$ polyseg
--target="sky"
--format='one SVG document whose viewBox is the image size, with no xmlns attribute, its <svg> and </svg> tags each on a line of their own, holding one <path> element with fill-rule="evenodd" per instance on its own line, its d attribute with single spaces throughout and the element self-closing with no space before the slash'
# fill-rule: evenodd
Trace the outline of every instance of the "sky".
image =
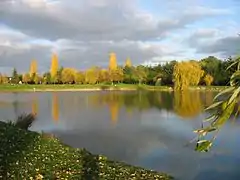
<svg viewBox="0 0 240 180">
<path fill-rule="evenodd" d="M 240 20 L 240 0 L 0 0 L 0 72 L 4 73 L 11 71 L 13 67 L 17 68 L 20 73 L 29 71 L 29 65 L 32 59 L 36 59 L 38 63 L 38 69 L 40 73 L 48 71 L 50 67 L 52 53 L 57 53 L 59 57 L 59 65 L 66 67 L 72 67 L 81 70 L 94 66 L 107 67 L 110 52 L 115 52 L 117 56 L 117 60 L 120 65 L 124 63 L 128 56 L 134 65 L 145 64 L 151 64 L 173 60 L 179 61 L 193 59 L 197 60 L 212 55 L 216 56 L 223 59 L 240 53 Z"/>
</svg>

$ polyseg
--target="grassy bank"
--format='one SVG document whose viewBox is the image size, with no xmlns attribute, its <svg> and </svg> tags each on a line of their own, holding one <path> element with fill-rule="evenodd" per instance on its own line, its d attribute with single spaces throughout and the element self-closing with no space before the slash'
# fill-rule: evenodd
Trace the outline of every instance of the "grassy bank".
<svg viewBox="0 0 240 180">
<path fill-rule="evenodd" d="M 88 91 L 107 90 L 136 90 L 140 89 L 147 90 L 170 90 L 170 88 L 166 86 L 156 86 L 142 85 L 126 84 L 106 85 L 101 84 L 91 85 L 72 85 L 68 84 L 62 85 L 28 85 L 24 84 L 20 85 L 13 85 L 8 84 L 4 85 L 0 85 L 0 91 L 2 92 L 29 91 Z"/>
<path fill-rule="evenodd" d="M 28 179 L 46 179 L 50 180 L 57 179 L 66 179 L 98 180 L 121 180 L 132 179 L 139 180 L 143 179 L 154 180 L 156 179 L 161 180 L 173 179 L 168 175 L 128 165 L 124 163 L 109 160 L 104 156 L 98 155 L 94 155 L 83 149 L 74 149 L 63 144 L 57 139 L 53 137 L 32 132 L 20 129 L 13 125 L 0 122 L 0 179 L 9 179 L 13 180 Z"/>
<path fill-rule="evenodd" d="M 106 85 L 102 84 L 90 85 L 73 85 L 69 84 L 61 85 L 28 85 L 24 84 L 20 85 L 13 85 L 7 84 L 5 85 L 0 85 L 0 92 L 11 92 L 32 91 L 88 91 L 109 90 L 139 90 L 160 91 L 172 91 L 174 90 L 170 87 L 166 86 L 154 86 L 146 85 L 126 84 Z M 218 91 L 222 90 L 228 86 L 196 86 L 194 87 L 190 87 L 190 90 L 213 91 Z"/>
</svg>

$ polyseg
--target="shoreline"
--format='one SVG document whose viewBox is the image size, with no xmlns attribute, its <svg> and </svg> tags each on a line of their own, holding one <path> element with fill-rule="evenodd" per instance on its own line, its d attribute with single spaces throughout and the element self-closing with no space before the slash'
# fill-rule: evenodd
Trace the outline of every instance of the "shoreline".
<svg viewBox="0 0 240 180">
<path fill-rule="evenodd" d="M 142 180 L 147 179 L 152 180 L 156 179 L 163 180 L 170 180 L 175 178 L 165 173 L 152 170 L 136 166 L 130 165 L 124 162 L 118 161 L 114 161 L 102 155 L 95 155 L 83 148 L 74 148 L 64 144 L 61 141 L 50 134 L 42 134 L 20 128 L 10 123 L 5 123 L 0 120 L 0 142 L 2 145 L 0 149 L 0 154 L 3 158 L 0 164 L 0 178 L 17 180 L 32 177 L 29 179 L 39 179 L 39 177 L 46 179 L 104 179 L 108 180 L 117 179 L 137 179 Z"/>
<path fill-rule="evenodd" d="M 93 86 L 89 85 L 90 86 L 72 85 L 0 85 L 0 93 L 9 92 L 61 92 L 85 92 L 106 91 L 136 91 L 140 90 L 151 91 L 162 91 L 173 92 L 174 90 L 172 87 L 168 86 L 158 86 L 140 85 L 142 86 L 134 85 L 119 85 L 112 87 L 114 86 L 104 85 L 97 85 Z M 220 91 L 224 89 L 229 86 L 208 86 L 210 87 L 202 86 L 198 86 L 196 87 L 189 87 L 190 92 L 191 91 Z"/>
</svg>

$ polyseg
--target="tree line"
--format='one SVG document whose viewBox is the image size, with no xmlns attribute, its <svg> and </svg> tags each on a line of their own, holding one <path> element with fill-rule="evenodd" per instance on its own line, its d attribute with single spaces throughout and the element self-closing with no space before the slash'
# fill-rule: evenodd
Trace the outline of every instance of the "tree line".
<svg viewBox="0 0 240 180">
<path fill-rule="evenodd" d="M 57 54 L 53 54 L 51 60 L 51 65 L 50 70 L 42 75 L 38 73 L 38 69 L 37 60 L 32 60 L 30 64 L 29 72 L 24 74 L 19 74 L 15 67 L 10 78 L 3 74 L 0 74 L 0 83 L 3 84 L 9 83 L 14 84 L 18 84 L 19 82 L 27 84 L 100 84 L 98 83 L 109 84 L 121 83 L 130 84 L 138 84 L 174 86 L 177 89 L 183 89 L 189 86 L 204 85 L 210 85 L 223 86 L 228 85 L 229 80 L 234 68 L 226 69 L 234 60 L 231 57 L 224 60 L 219 59 L 213 56 L 207 57 L 198 61 L 196 60 L 183 61 L 181 62 L 173 60 L 164 64 L 160 64 L 154 67 L 141 65 L 133 66 L 130 58 L 127 58 L 124 65 L 118 65 L 117 58 L 115 53 L 110 53 L 109 58 L 109 66 L 105 69 L 95 66 L 84 71 L 80 71 L 74 68 L 59 66 L 58 58 Z"/>
</svg>

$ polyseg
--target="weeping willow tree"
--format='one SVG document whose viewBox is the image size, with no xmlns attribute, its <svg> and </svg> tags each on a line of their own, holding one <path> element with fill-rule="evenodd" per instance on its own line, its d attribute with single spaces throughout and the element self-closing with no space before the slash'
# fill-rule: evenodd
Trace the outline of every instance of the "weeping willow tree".
<svg viewBox="0 0 240 180">
<path fill-rule="evenodd" d="M 175 64 L 173 73 L 174 85 L 174 89 L 177 90 L 184 90 L 188 88 L 190 86 L 198 85 L 202 76 L 204 75 L 204 72 L 198 62 L 194 61 L 186 61 L 177 63 Z"/>
<path fill-rule="evenodd" d="M 240 110 L 239 102 L 240 94 L 240 57 L 239 57 L 234 60 L 234 62 L 226 69 L 235 68 L 235 72 L 232 75 L 230 79 L 230 87 L 227 88 L 215 96 L 213 104 L 209 106 L 206 110 L 210 115 L 205 120 L 202 125 L 203 126 L 199 129 L 193 132 L 197 133 L 196 141 L 196 150 L 201 152 L 205 152 L 209 151 L 220 130 L 228 120 L 234 120 L 239 116 Z"/>
</svg>

